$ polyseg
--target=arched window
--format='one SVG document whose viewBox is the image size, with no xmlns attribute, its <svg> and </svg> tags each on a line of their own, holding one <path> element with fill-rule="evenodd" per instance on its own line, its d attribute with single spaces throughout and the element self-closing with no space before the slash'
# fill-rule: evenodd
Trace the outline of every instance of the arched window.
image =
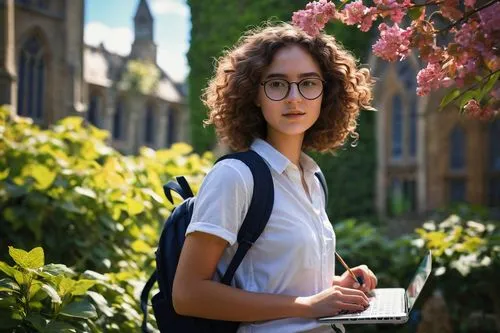
<svg viewBox="0 0 500 333">
<path fill-rule="evenodd" d="M 409 156 L 413 158 L 416 157 L 417 153 L 417 123 L 418 119 L 417 114 L 417 108 L 416 99 L 412 97 L 412 101 L 410 106 L 409 129 Z"/>
<path fill-rule="evenodd" d="M 100 96 L 93 92 L 90 96 L 89 107 L 87 113 L 87 120 L 96 127 L 99 126 L 99 112 L 100 100 Z"/>
<path fill-rule="evenodd" d="M 403 138 L 403 113 L 401 96 L 398 94 L 393 97 L 392 106 L 392 120 L 391 125 L 392 131 L 392 150 L 391 154 L 392 158 L 396 160 L 402 158 L 403 152 L 402 142 Z"/>
<path fill-rule="evenodd" d="M 495 208 L 500 209 L 500 119 L 497 119 L 490 124 L 488 133 L 489 135 L 489 164 L 488 162 L 489 170 L 488 184 L 489 189 L 488 193 L 489 203 L 488 201 L 489 206 Z"/>
<path fill-rule="evenodd" d="M 461 170 L 465 168 L 465 135 L 464 131 L 460 126 L 456 126 L 452 131 L 450 137 L 450 145 L 449 158 L 450 156 L 449 164 L 451 170 Z"/>
<path fill-rule="evenodd" d="M 174 143 L 175 139 L 175 124 L 176 120 L 175 113 L 176 111 L 171 107 L 168 109 L 167 122 L 166 144 L 166 147 L 169 147 Z"/>
<path fill-rule="evenodd" d="M 121 99 L 118 99 L 116 103 L 115 112 L 113 118 L 113 139 L 117 139 L 119 140 L 124 138 L 124 124 L 123 103 Z"/>
<path fill-rule="evenodd" d="M 408 156 L 412 158 L 416 157 L 417 151 L 417 109 L 416 86 L 416 74 L 410 62 L 410 61 L 397 62 L 397 70 L 398 76 L 402 83 L 405 90 L 406 95 L 409 102 L 409 106 L 408 129 L 409 133 L 408 137 L 408 141 L 405 145 L 407 150 Z"/>
<path fill-rule="evenodd" d="M 39 120 L 43 119 L 44 105 L 45 77 L 45 67 L 44 52 L 42 44 L 37 36 L 32 36 L 24 43 L 19 54 L 18 65 L 18 92 L 17 111 L 19 115 L 33 118 Z"/>
<path fill-rule="evenodd" d="M 449 141 L 449 172 L 450 176 L 448 182 L 449 200 L 451 203 L 462 202 L 466 201 L 466 160 L 465 156 L 466 148 L 466 138 L 464 129 L 459 126 L 455 126 L 450 134 Z"/>
<path fill-rule="evenodd" d="M 145 122 L 145 143 L 149 144 L 153 144 L 155 135 L 154 134 L 154 112 L 152 104 L 148 104 L 146 109 Z"/>
</svg>

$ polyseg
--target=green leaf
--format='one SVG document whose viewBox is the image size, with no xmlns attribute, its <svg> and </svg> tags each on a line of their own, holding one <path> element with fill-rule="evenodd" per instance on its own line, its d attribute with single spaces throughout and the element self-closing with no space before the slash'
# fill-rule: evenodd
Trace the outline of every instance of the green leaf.
<svg viewBox="0 0 500 333">
<path fill-rule="evenodd" d="M 34 301 L 34 302 L 43 300 L 44 299 L 49 296 L 47 294 L 42 288 L 43 283 L 39 281 L 35 281 L 31 286 L 30 291 L 29 289 L 30 295 L 30 301 Z"/>
<path fill-rule="evenodd" d="M 413 20 L 417 20 L 421 15 L 424 8 L 425 7 L 413 7 L 415 8 L 411 8 L 408 12 L 409 17 Z"/>
<path fill-rule="evenodd" d="M 87 292 L 87 290 L 93 287 L 97 282 L 92 280 L 81 279 L 77 281 L 73 289 L 72 294 L 76 296 L 83 295 Z"/>
<path fill-rule="evenodd" d="M 15 271 L 14 272 L 14 278 L 19 285 L 22 286 L 27 284 L 27 279 L 28 281 L 27 275 L 22 272 L 17 270 Z"/>
<path fill-rule="evenodd" d="M 44 264 L 44 253 L 42 247 L 37 247 L 28 252 L 21 249 L 17 249 L 9 245 L 9 253 L 10 255 L 18 265 L 24 268 L 28 268 L 35 269 L 42 267 Z"/>
<path fill-rule="evenodd" d="M 76 328 L 70 324 L 66 322 L 55 320 L 53 320 L 48 323 L 43 332 L 44 333 L 51 333 L 70 332 L 77 332 Z"/>
<path fill-rule="evenodd" d="M 0 261 L 0 271 L 4 272 L 7 275 L 13 278 L 15 269 L 6 263 L 2 261 Z"/>
<path fill-rule="evenodd" d="M 131 215 L 137 215 L 143 212 L 144 210 L 144 206 L 142 202 L 135 200 L 131 198 L 127 198 L 126 201 L 128 213 Z"/>
<path fill-rule="evenodd" d="M 31 312 L 26 316 L 26 320 L 32 324 L 34 328 L 40 332 L 44 332 L 48 320 L 46 319 L 38 313 L 35 313 Z"/>
<path fill-rule="evenodd" d="M 9 309 L 10 311 L 17 306 L 19 306 L 17 302 L 17 297 L 11 295 L 5 296 L 0 295 L 0 309 Z M 1 314 L 7 311 L 0 311 L 0 315 Z M 1 323 L 1 319 L 0 321 Z"/>
<path fill-rule="evenodd" d="M 108 304 L 107 300 L 100 294 L 96 292 L 92 291 L 88 291 L 87 293 L 89 297 L 91 297 L 97 306 L 97 307 L 102 313 L 108 317 L 112 317 L 114 314 L 114 310 Z"/>
<path fill-rule="evenodd" d="M 62 301 L 59 295 L 53 287 L 47 284 L 43 284 L 41 288 L 44 290 L 51 299 L 52 301 L 52 303 L 56 303 L 60 304 Z"/>
<path fill-rule="evenodd" d="M 29 165 L 29 170 L 30 174 L 36 181 L 35 188 L 40 190 L 44 190 L 50 187 L 53 183 L 57 175 L 57 173 L 51 170 L 45 166 L 40 164 Z"/>
<path fill-rule="evenodd" d="M 135 252 L 140 253 L 146 253 L 144 254 L 152 253 L 153 251 L 153 249 L 144 241 L 140 239 L 138 239 L 131 244 L 131 247 Z"/>
<path fill-rule="evenodd" d="M 70 303 L 61 310 L 59 314 L 65 316 L 79 318 L 93 318 L 97 317 L 97 313 L 95 308 L 87 299 L 84 300 Z"/>
<path fill-rule="evenodd" d="M 62 277 L 58 285 L 58 293 L 63 297 L 72 292 L 76 284 L 76 281 L 70 278 Z"/>
<path fill-rule="evenodd" d="M 478 96 L 478 100 L 480 100 L 489 92 L 490 92 L 493 87 L 498 81 L 500 77 L 500 72 L 498 72 L 490 76 L 488 80 L 481 90 Z"/>
<path fill-rule="evenodd" d="M 76 273 L 65 265 L 61 264 L 48 264 L 42 267 L 42 272 L 47 273 L 53 276 L 64 275 L 72 276 L 76 275 Z"/>
<path fill-rule="evenodd" d="M 460 100 L 459 109 L 462 110 L 465 105 L 468 101 L 472 99 L 476 99 L 478 94 L 479 94 L 479 90 L 471 90 L 466 92 L 462 95 L 462 96 Z"/>
<path fill-rule="evenodd" d="M 0 292 L 12 292 L 17 293 L 20 289 L 18 284 L 13 280 L 9 278 L 2 278 L 4 279 L 0 279 Z"/>
<path fill-rule="evenodd" d="M 440 104 L 439 109 L 441 110 L 446 106 L 460 95 L 460 91 L 457 89 L 453 89 L 443 98 Z"/>
<path fill-rule="evenodd" d="M 96 198 L 96 194 L 93 190 L 89 188 L 85 188 L 78 186 L 74 188 L 74 191 L 84 196 L 86 196 L 94 199 Z"/>
<path fill-rule="evenodd" d="M 4 180 L 8 177 L 10 170 L 9 168 L 4 169 L 6 170 L 0 171 L 0 180 Z"/>
</svg>

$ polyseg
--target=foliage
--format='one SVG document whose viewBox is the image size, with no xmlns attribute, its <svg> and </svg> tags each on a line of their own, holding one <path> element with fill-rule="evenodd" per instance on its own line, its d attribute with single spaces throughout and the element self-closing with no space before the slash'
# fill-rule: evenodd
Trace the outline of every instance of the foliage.
<svg viewBox="0 0 500 333">
<path fill-rule="evenodd" d="M 372 112 L 362 112 L 359 118 L 359 122 L 358 133 L 360 133 L 360 137 L 355 147 L 350 146 L 353 143 L 348 143 L 332 156 L 331 154 L 323 154 L 315 153 L 310 155 L 317 161 L 325 176 L 329 189 L 329 200 L 327 210 L 328 214 L 333 222 L 348 218 L 365 218 L 375 215 L 374 199 L 375 195 L 375 176 L 376 160 L 375 153 L 376 149 L 375 132 L 374 130 L 376 113 Z"/>
<path fill-rule="evenodd" d="M 462 110 L 472 116 L 482 119 L 487 119 L 497 115 L 500 104 L 500 55 L 498 47 L 500 36 L 499 19 L 497 14 L 500 9 L 500 4 L 497 0 L 485 1 L 468 0 L 462 1 L 446 1 L 432 0 L 423 2 L 407 0 L 390 1 L 386 0 L 375 0 L 366 5 L 360 0 L 339 2 L 337 8 L 333 2 L 326 0 L 309 2 L 304 10 L 296 11 L 293 15 L 293 22 L 312 35 L 318 34 L 325 24 L 330 20 L 356 26 L 362 31 L 368 31 L 376 20 L 381 37 L 372 45 L 373 53 L 384 60 L 391 61 L 404 60 L 414 48 L 418 52 L 418 56 L 427 64 L 417 75 L 417 95 L 426 95 L 439 88 L 455 86 L 442 100 L 440 109 L 453 102 Z"/>
<path fill-rule="evenodd" d="M 133 91 L 145 95 L 150 95 L 156 91 L 160 77 L 160 71 L 156 65 L 146 62 L 138 60 L 129 60 L 126 66 L 126 70 L 118 83 L 118 88 L 121 90 Z"/>
<path fill-rule="evenodd" d="M 89 299 L 94 298 L 100 299 L 101 306 L 108 306 L 106 300 L 96 293 L 88 290 L 95 285 L 95 281 L 84 279 L 74 279 L 75 273 L 65 265 L 59 264 L 51 264 L 45 265 L 43 248 L 37 247 L 28 252 L 9 246 L 9 253 L 16 265 L 11 266 L 4 262 L 0 261 L 0 271 L 7 277 L 0 279 L 0 303 L 2 310 L 0 314 L 0 329 L 8 329 L 12 332 L 30 332 L 35 331 L 44 333 L 65 331 L 70 332 L 86 332 L 95 331 L 93 321 L 97 316 L 97 310 Z"/>
<path fill-rule="evenodd" d="M 162 222 L 169 214 L 172 206 L 163 196 L 162 184 L 179 174 L 186 175 L 196 191 L 204 175 L 213 163 L 211 153 L 201 156 L 191 153 L 191 147 L 182 143 L 173 145 L 170 149 L 156 151 L 142 147 L 139 156 L 123 156 L 106 144 L 108 133 L 87 124 L 81 118 L 70 117 L 45 130 L 33 125 L 31 120 L 13 115 L 5 108 L 0 108 L 0 249 L 6 249 L 9 244 L 18 248 L 29 249 L 40 246 L 44 248 L 48 262 L 62 263 L 77 271 L 97 271 L 103 274 L 87 276 L 101 282 L 96 284 L 96 290 L 103 295 L 113 309 L 113 316 L 98 318 L 101 327 L 106 328 L 106 332 L 136 332 L 139 324 L 137 294 L 153 267 L 154 252 Z M 0 259 L 6 261 L 5 252 L 1 251 Z"/>
<path fill-rule="evenodd" d="M 386 237 L 384 228 L 351 219 L 341 221 L 334 225 L 337 240 L 336 249 L 351 267 L 365 263 L 376 273 L 380 287 L 403 287 L 407 286 L 418 263 L 427 250 L 431 250 L 433 254 L 433 273 L 416 305 L 408 325 L 402 326 L 366 325 L 348 330 L 354 332 L 375 332 L 381 330 L 385 332 L 410 332 L 416 323 L 412 321 L 417 317 L 426 298 L 436 289 L 442 290 L 451 316 L 453 326 L 456 332 L 496 332 L 495 328 L 488 330 L 487 325 L 491 325 L 484 319 L 479 331 L 470 316 L 476 312 L 480 317 L 491 313 L 498 321 L 500 317 L 500 296 L 497 284 L 500 278 L 500 235 L 499 222 L 477 219 L 478 214 L 470 210 L 462 209 L 463 217 L 452 215 L 443 218 L 441 214 L 437 215 L 439 223 L 432 220 L 426 222 L 412 234 L 393 240 Z M 337 272 L 343 272 L 342 266 L 336 265 Z"/>
<path fill-rule="evenodd" d="M 432 250 L 435 261 L 434 269 L 435 275 L 439 278 L 438 287 L 442 289 L 450 307 L 455 323 L 463 331 L 469 328 L 463 319 L 475 311 L 481 311 L 494 314 L 500 322 L 500 291 L 497 286 L 500 276 L 500 230 L 498 221 L 485 221 L 473 220 L 455 215 L 450 215 L 449 217 L 438 223 L 433 220 L 427 222 L 415 231 L 421 236 L 413 241 L 417 247 L 423 247 Z"/>
</svg>

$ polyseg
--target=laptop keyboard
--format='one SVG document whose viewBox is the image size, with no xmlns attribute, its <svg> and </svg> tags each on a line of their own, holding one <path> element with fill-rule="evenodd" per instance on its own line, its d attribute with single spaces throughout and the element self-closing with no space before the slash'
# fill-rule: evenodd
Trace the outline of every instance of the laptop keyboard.
<svg viewBox="0 0 500 333">
<path fill-rule="evenodd" d="M 364 311 L 356 313 L 350 313 L 349 316 L 351 317 L 368 316 L 366 317 L 391 316 L 403 312 L 404 312 L 401 302 L 401 293 L 394 290 L 383 290 L 383 297 L 381 297 L 382 292 L 377 291 L 376 297 L 369 297 L 370 301 L 370 306 Z M 347 312 L 339 314 L 347 314 Z"/>
</svg>

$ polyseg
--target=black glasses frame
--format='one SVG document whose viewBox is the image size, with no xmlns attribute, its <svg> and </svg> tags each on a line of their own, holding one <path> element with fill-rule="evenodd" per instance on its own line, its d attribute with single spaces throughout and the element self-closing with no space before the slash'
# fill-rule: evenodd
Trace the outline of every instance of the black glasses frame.
<svg viewBox="0 0 500 333">
<path fill-rule="evenodd" d="M 271 100 L 274 101 L 281 101 L 287 98 L 289 95 L 291 88 L 291 84 L 295 83 L 299 92 L 302 97 L 308 100 L 314 100 L 322 96 L 324 90 L 324 86 L 326 82 L 326 81 L 320 78 L 305 78 L 299 81 L 289 81 L 285 79 L 277 78 L 274 78 L 267 80 L 260 83 L 264 88 L 265 95 Z M 279 99 L 274 99 L 269 96 L 266 90 L 265 86 L 268 82 L 272 81 L 276 81 L 278 80 L 286 82 L 287 82 L 288 86 L 287 92 L 286 93 L 283 98 Z M 322 87 L 321 92 L 317 97 L 313 98 L 307 98 L 302 92 L 300 88 L 300 84 L 304 81 L 309 80 L 318 80 L 322 82 Z"/>
</svg>

